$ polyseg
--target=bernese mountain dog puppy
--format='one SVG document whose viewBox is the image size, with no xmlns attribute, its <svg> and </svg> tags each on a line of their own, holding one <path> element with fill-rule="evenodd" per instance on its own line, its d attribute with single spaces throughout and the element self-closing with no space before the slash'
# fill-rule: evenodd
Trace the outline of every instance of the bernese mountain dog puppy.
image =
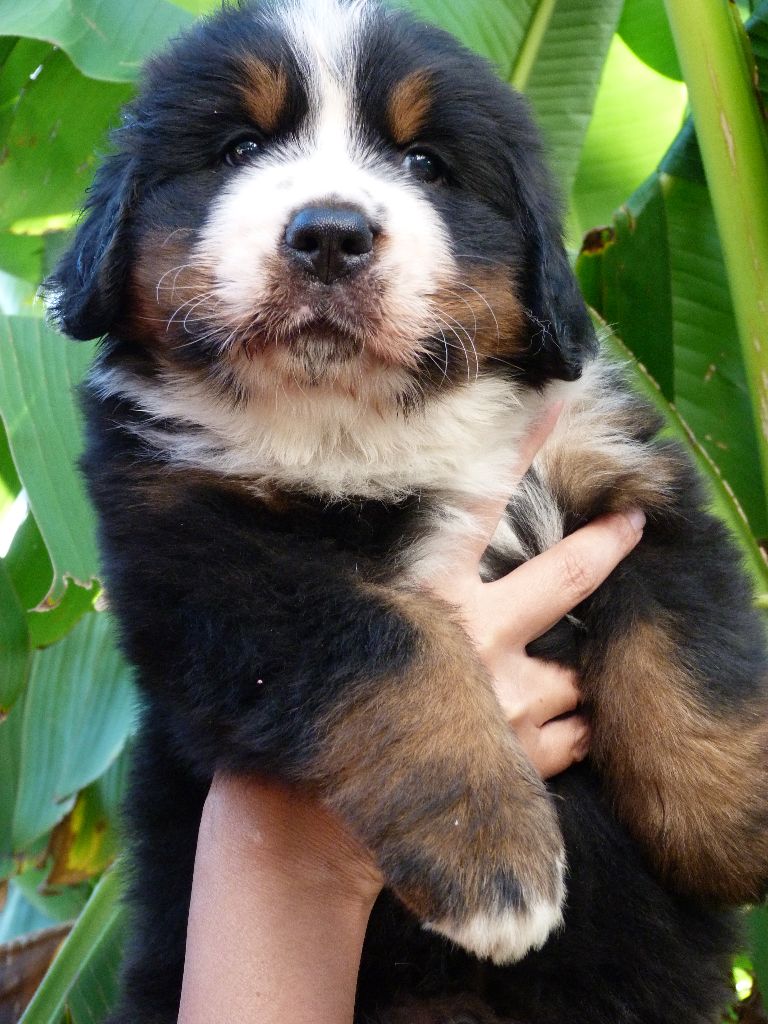
<svg viewBox="0 0 768 1024">
<path fill-rule="evenodd" d="M 197 827 L 213 772 L 262 772 L 313 788 L 374 853 L 389 885 L 374 911 L 360 971 L 358 1022 L 585 1024 L 714 1022 L 727 998 L 728 957 L 736 942 L 727 905 L 760 898 L 768 872 L 768 700 L 763 633 L 734 546 L 714 518 L 684 452 L 661 435 L 659 419 L 604 359 L 563 248 L 557 203 L 525 102 L 447 34 L 370 0 L 268 0 L 229 9 L 199 23 L 151 63 L 95 180 L 75 241 L 47 285 L 53 314 L 63 331 L 75 339 L 104 338 L 84 390 L 88 443 L 83 465 L 99 516 L 104 575 L 125 652 L 136 668 L 145 706 L 129 802 L 133 927 L 114 1024 L 169 1024 L 176 1021 Z M 486 579 L 497 578 L 601 513 L 641 507 L 648 517 L 643 541 L 594 595 L 531 650 L 578 667 L 595 729 L 590 761 L 544 786 L 503 719 L 486 672 L 455 614 L 423 586 L 468 529 L 479 496 L 509 496 L 515 452 L 534 417 L 556 400 L 566 403 L 559 422 L 510 502 L 482 564 Z"/>
</svg>

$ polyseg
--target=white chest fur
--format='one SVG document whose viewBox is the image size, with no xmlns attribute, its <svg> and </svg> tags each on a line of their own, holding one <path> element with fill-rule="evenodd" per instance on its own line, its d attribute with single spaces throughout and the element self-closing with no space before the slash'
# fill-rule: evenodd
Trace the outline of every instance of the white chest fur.
<svg viewBox="0 0 768 1024">
<path fill-rule="evenodd" d="M 535 417 L 555 401 L 565 401 L 564 413 L 546 443 L 546 451 L 584 445 L 615 449 L 626 460 L 626 438 L 615 436 L 610 426 L 610 395 L 601 395 L 600 364 L 589 367 L 579 382 L 551 384 L 544 395 L 525 389 L 515 389 L 498 377 L 481 377 L 433 398 L 423 408 L 408 412 L 319 389 L 309 393 L 265 395 L 243 407 L 216 401 L 206 389 L 184 378 L 171 376 L 151 383 L 117 370 L 94 370 L 90 385 L 103 394 L 122 395 L 138 405 L 147 417 L 135 428 L 145 442 L 171 463 L 237 477 L 259 490 L 263 485 L 292 487 L 339 501 L 350 495 L 390 500 L 425 491 L 440 495 L 429 534 L 404 555 L 403 571 L 415 583 L 449 567 L 463 538 L 483 529 L 474 513 L 480 501 L 517 494 L 537 551 L 549 547 L 563 537 L 562 514 L 547 487 L 547 458 L 536 458 L 537 480 L 520 483 L 519 445 Z M 516 558 L 528 558 L 535 553 L 509 520 L 501 520 L 490 545 L 500 553 Z M 377 382 L 371 381 L 371 395 L 376 393 Z"/>
<path fill-rule="evenodd" d="M 148 417 L 134 429 L 169 462 L 278 485 L 294 487 L 335 500 L 354 495 L 392 500 L 424 489 L 460 494 L 467 499 L 508 493 L 516 477 L 516 453 L 522 436 L 545 400 L 537 394 L 512 388 L 497 377 L 480 377 L 429 400 L 423 407 L 406 412 L 389 402 L 386 406 L 319 389 L 309 393 L 265 394 L 241 407 L 216 401 L 204 387 L 172 374 L 157 382 L 148 382 L 116 370 L 95 370 L 90 385 L 105 395 L 121 395 L 135 403 Z"/>
</svg>

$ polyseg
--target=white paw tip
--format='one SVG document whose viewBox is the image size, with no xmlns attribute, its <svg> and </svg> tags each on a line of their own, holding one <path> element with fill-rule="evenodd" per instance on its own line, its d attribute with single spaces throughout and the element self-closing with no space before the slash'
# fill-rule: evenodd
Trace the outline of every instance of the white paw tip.
<svg viewBox="0 0 768 1024">
<path fill-rule="evenodd" d="M 461 922 L 446 919 L 425 923 L 424 927 L 445 936 L 481 959 L 490 959 L 498 965 L 521 960 L 530 950 L 541 948 L 552 932 L 562 925 L 562 898 L 554 902 L 538 902 L 523 910 L 507 909 L 492 913 L 479 913 Z"/>
</svg>

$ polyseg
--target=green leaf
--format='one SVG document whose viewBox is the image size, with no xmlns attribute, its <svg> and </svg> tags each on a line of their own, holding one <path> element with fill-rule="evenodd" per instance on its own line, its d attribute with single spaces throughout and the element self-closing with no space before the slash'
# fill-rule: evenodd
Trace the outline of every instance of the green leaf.
<svg viewBox="0 0 768 1024">
<path fill-rule="evenodd" d="M 119 755 L 134 724 L 134 693 L 129 670 L 114 646 L 110 616 L 104 613 L 91 613 L 85 616 L 63 640 L 44 650 L 35 652 L 26 688 L 0 729 L 0 825 L 8 825 L 0 829 L 0 854 L 23 853 L 71 810 L 78 792 L 99 777 Z"/>
<path fill-rule="evenodd" d="M 112 869 L 103 876 L 62 947 L 21 1019 L 20 1024 L 59 1024 L 65 1010 L 69 1011 L 75 1024 L 94 1024 L 104 1018 L 114 1002 L 117 986 L 117 973 L 124 931 L 124 911 L 119 899 L 121 884 L 118 870 Z"/>
<path fill-rule="evenodd" d="M 4 560 L 0 558 L 0 719 L 6 714 L 21 693 L 25 683 L 30 656 L 30 639 L 25 614 L 6 567 Z"/>
<path fill-rule="evenodd" d="M 768 108 L 768 0 L 762 0 L 755 8 L 753 16 L 748 19 L 745 26 L 750 42 L 755 65 L 758 88 L 762 99 L 764 108 Z"/>
<path fill-rule="evenodd" d="M 33 515 L 29 512 L 15 535 L 6 559 L 8 569 L 23 608 L 28 611 L 38 606 L 50 591 L 53 578 L 53 568 L 43 539 Z"/>
<path fill-rule="evenodd" d="M 660 164 L 659 170 L 670 175 L 701 184 L 705 184 L 706 179 L 693 123 L 689 117 Z"/>
<path fill-rule="evenodd" d="M 176 34 L 191 22 L 191 16 L 175 5 L 162 0 L 133 0 L 129 5 L 122 0 L 23 0 L 0 0 L 0 35 L 17 35 L 45 41 L 65 51 L 82 72 L 92 78 L 112 82 L 125 82 L 134 80 L 144 59 L 169 37 Z"/>
<path fill-rule="evenodd" d="M 658 178 L 654 177 L 614 215 L 612 227 L 592 232 L 586 236 L 576 266 L 585 299 L 608 323 L 618 325 L 625 344 L 646 367 L 668 400 L 674 397 L 673 331 L 670 267 L 664 202 Z"/>
<path fill-rule="evenodd" d="M 490 59 L 503 78 L 528 95 L 548 146 L 553 166 L 564 196 L 570 192 L 609 45 L 621 10 L 622 0 L 520 0 L 514 4 L 499 0 L 474 0 L 457 4 L 450 0 L 410 0 L 408 6 L 418 14 L 448 30 L 470 48 Z"/>
<path fill-rule="evenodd" d="M 0 522 L 20 491 L 21 485 L 11 454 L 5 429 L 0 419 Z"/>
<path fill-rule="evenodd" d="M 24 699 L 23 694 L 4 721 L 0 722 L 0 878 L 5 877 L 14 870 L 12 842 L 12 831 L 15 801 L 20 767 L 22 758 L 21 737 L 23 718 L 22 706 Z"/>
<path fill-rule="evenodd" d="M 40 236 L 22 235 L 17 235 L 6 232 L 0 232 L 0 270 L 35 285 L 39 284 L 43 276 L 43 261 L 45 245 Z"/>
<path fill-rule="evenodd" d="M 63 637 L 85 613 L 92 609 L 100 591 L 97 584 L 85 589 L 68 579 L 64 593 L 56 600 L 50 596 L 53 568 L 41 534 L 32 513 L 28 514 L 16 534 L 6 558 L 6 566 L 23 608 L 27 610 L 26 620 L 32 648 L 46 647 Z"/>
<path fill-rule="evenodd" d="M 119 109 L 133 94 L 130 86 L 94 82 L 78 71 L 64 53 L 24 38 L 18 42 L 0 74 L 0 93 L 6 98 L 2 116 L 7 125 L 4 134 L 4 158 L 0 164 L 0 227 L 21 226 L 31 220 L 45 228 L 45 218 L 59 217 L 58 226 L 62 226 L 79 208 L 97 162 L 96 151 L 105 146 L 108 129 L 117 122 Z M 26 252 L 26 263 L 18 264 L 24 254 L 21 242 L 17 242 L 15 275 L 24 277 L 31 273 L 30 254 Z"/>
<path fill-rule="evenodd" d="M 36 301 L 36 288 L 30 283 L 21 278 L 6 273 L 0 269 L 0 313 L 8 315 L 39 315 L 40 306 Z"/>
<path fill-rule="evenodd" d="M 507 81 L 511 81 L 518 56 L 534 13 L 538 5 L 538 0 L 521 0 L 515 3 L 509 3 L 504 0 L 472 0 L 458 4 L 443 0 L 408 0 L 404 5 L 425 19 L 439 25 L 460 40 L 465 46 L 481 54 L 493 63 L 501 77 Z"/>
<path fill-rule="evenodd" d="M 69 580 L 65 593 L 60 601 L 49 606 L 47 601 L 28 613 L 27 620 L 32 647 L 43 648 L 49 646 L 65 636 L 86 613 L 91 611 L 100 592 L 98 586 L 94 585 L 89 589 L 81 587 Z"/>
<path fill-rule="evenodd" d="M 665 178 L 663 182 L 669 243 L 675 347 L 675 401 L 683 417 L 689 422 L 706 451 L 718 466 L 743 506 L 756 535 L 763 538 L 768 532 L 768 524 L 761 482 L 760 463 L 745 374 L 739 348 L 738 333 L 723 263 L 723 258 L 708 192 L 703 186 L 677 179 Z"/>
<path fill-rule="evenodd" d="M 542 130 L 563 195 L 568 197 L 573 184 L 608 50 L 622 7 L 622 0 L 552 0 L 554 8 L 526 82 L 520 82 L 531 102 L 536 119 Z"/>
<path fill-rule="evenodd" d="M 60 888 L 84 883 L 98 876 L 114 861 L 117 851 L 117 837 L 113 822 L 109 819 L 98 783 L 94 783 L 80 791 L 72 811 L 56 826 L 51 835 L 48 850 L 52 861 L 45 885 L 55 891 Z"/>
<path fill-rule="evenodd" d="M 4 64 L 15 44 L 16 40 L 11 37 L 0 37 L 0 67 Z M 0 104 L 1 102 L 1 96 L 0 98 Z"/>
<path fill-rule="evenodd" d="M 748 916 L 748 932 L 750 940 L 750 949 L 753 969 L 759 987 L 764 999 L 768 991 L 768 906 L 763 905 L 751 909 Z"/>
<path fill-rule="evenodd" d="M 0 139 L 5 141 L 12 122 L 15 110 L 20 98 L 40 63 L 50 51 L 50 46 L 35 40 L 0 37 L 0 45 L 2 49 L 2 61 L 0 61 Z"/>
<path fill-rule="evenodd" d="M 93 889 L 92 882 L 53 889 L 47 884 L 48 865 L 28 867 L 13 878 L 8 885 L 17 887 L 29 904 L 54 922 L 70 921 L 77 917 L 84 907 Z"/>
<path fill-rule="evenodd" d="M 73 878 L 92 875 L 95 867 L 101 873 L 114 855 L 120 818 L 119 811 L 125 789 L 129 764 L 127 747 L 105 772 L 82 792 L 74 810 L 53 832 L 48 853 L 42 864 L 26 867 L 9 881 L 6 905 L 0 913 L 0 944 L 18 935 L 57 922 L 71 921 L 80 914 L 92 892 L 93 880 L 72 882 Z M 68 877 L 68 884 L 60 884 L 61 877 Z"/>
<path fill-rule="evenodd" d="M 221 8 L 221 0 L 170 0 L 173 4 L 195 16 L 211 13 Z"/>
<path fill-rule="evenodd" d="M 93 345 L 69 343 L 39 320 L 23 317 L 0 317 L 0 414 L 5 424 L 15 462 L 56 572 L 51 595 L 54 600 L 63 595 L 65 575 L 86 586 L 98 571 L 92 511 L 87 501 L 79 475 L 73 471 L 81 445 L 81 423 L 73 390 L 80 381 L 92 356 Z"/>
<path fill-rule="evenodd" d="M 639 60 L 617 35 L 611 45 L 586 138 L 571 198 L 570 222 L 584 230 L 610 223 L 612 214 L 653 172 L 676 136 L 683 121 L 686 97 L 685 87 L 658 74 Z"/>
<path fill-rule="evenodd" d="M 632 352 L 659 382 L 667 399 L 672 399 L 709 457 L 716 464 L 728 486 L 732 488 L 757 536 L 765 536 L 768 526 L 761 485 L 759 458 L 744 371 L 740 356 L 737 330 L 709 197 L 704 186 L 664 175 L 652 177 L 616 216 L 611 231 L 588 235 L 577 268 L 586 297 L 605 320 L 612 324 Z"/>
<path fill-rule="evenodd" d="M 618 33 L 630 49 L 646 64 L 661 74 L 681 82 L 683 78 L 664 6 L 663 0 L 626 0 L 618 28 Z"/>
<path fill-rule="evenodd" d="M 18 883 L 18 877 L 9 881 L 6 902 L 0 914 L 0 945 L 29 933 L 48 927 L 55 922 L 52 916 L 40 910 L 38 906 L 27 899 L 26 894 Z"/>
<path fill-rule="evenodd" d="M 108 818 L 113 827 L 117 829 L 120 826 L 123 802 L 127 790 L 132 758 L 132 737 L 129 736 L 121 753 L 105 772 L 101 774 L 94 784 L 98 789 L 100 797 Z"/>
</svg>

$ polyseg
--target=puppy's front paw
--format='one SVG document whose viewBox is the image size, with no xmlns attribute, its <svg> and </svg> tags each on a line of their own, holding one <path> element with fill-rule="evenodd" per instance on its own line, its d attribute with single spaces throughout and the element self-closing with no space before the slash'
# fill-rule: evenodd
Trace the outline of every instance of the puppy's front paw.
<svg viewBox="0 0 768 1024">
<path fill-rule="evenodd" d="M 520 960 L 531 950 L 541 948 L 549 937 L 562 923 L 562 907 L 565 896 L 564 874 L 566 861 L 561 857 L 554 867 L 551 892 L 531 891 L 523 895 L 518 887 L 500 880 L 490 900 L 491 907 L 471 913 L 459 919 L 449 917 L 433 922 L 425 922 L 425 927 L 446 937 L 482 959 L 489 958 L 499 965 Z"/>
<path fill-rule="evenodd" d="M 443 934 L 480 957 L 503 963 L 519 959 L 530 949 L 541 947 L 561 920 L 564 891 L 565 855 L 557 816 L 549 794 L 501 712 L 490 681 L 469 639 L 451 618 L 449 608 L 434 608 L 421 594 L 389 593 L 391 604 L 412 622 L 415 637 L 412 661 L 405 672 L 378 686 L 325 726 L 320 762 L 327 800 L 375 856 L 388 885 L 427 928 Z"/>
<path fill-rule="evenodd" d="M 425 927 L 448 938 L 480 958 L 489 958 L 499 964 L 520 960 L 529 950 L 540 948 L 561 923 L 565 889 L 565 856 L 558 824 L 551 801 L 543 787 L 518 778 L 514 789 L 527 788 L 529 793 L 521 800 L 519 791 L 507 807 L 502 800 L 494 808 L 481 799 L 476 807 L 470 798 L 445 825 L 431 819 L 429 827 L 399 842 L 397 852 L 388 850 L 384 865 L 386 879 L 405 903 L 422 919 Z"/>
</svg>

